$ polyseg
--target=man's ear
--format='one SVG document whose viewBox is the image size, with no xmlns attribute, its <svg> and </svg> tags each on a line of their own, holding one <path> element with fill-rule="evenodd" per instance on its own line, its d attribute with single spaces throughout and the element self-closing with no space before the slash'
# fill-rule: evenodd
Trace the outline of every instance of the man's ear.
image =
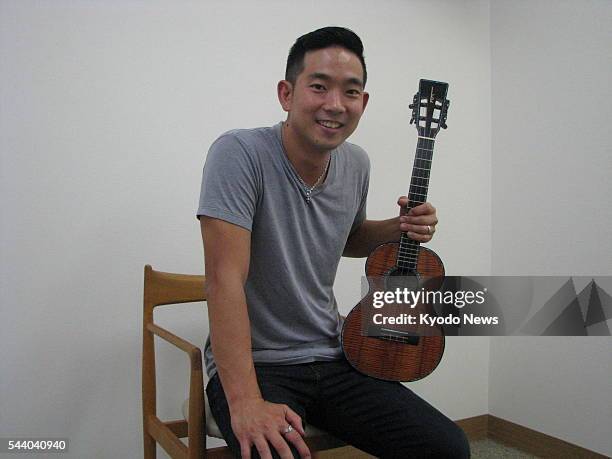
<svg viewBox="0 0 612 459">
<path fill-rule="evenodd" d="M 292 83 L 286 80 L 280 80 L 277 85 L 277 95 L 280 103 L 282 107 L 285 112 L 289 112 L 291 108 L 292 103 L 293 87 Z"/>
<path fill-rule="evenodd" d="M 369 93 L 365 92 L 363 92 L 363 105 L 362 112 L 365 111 L 367 105 L 369 100 Z"/>
</svg>

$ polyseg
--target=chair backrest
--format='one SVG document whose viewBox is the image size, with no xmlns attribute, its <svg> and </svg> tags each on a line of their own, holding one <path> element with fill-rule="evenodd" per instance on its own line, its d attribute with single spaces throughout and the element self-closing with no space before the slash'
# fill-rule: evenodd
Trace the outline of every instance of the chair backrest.
<svg viewBox="0 0 612 459">
<path fill-rule="evenodd" d="M 175 304 L 189 302 L 205 301 L 205 277 L 202 275 L 196 275 L 178 274 L 155 271 L 150 265 L 145 265 L 144 290 L 144 307 L 145 313 L 152 312 L 154 307 L 166 304 Z"/>
</svg>

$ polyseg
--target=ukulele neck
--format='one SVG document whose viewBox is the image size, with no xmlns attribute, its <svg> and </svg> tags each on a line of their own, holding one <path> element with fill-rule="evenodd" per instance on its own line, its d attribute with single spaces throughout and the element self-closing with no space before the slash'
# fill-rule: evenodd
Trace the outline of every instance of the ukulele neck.
<svg viewBox="0 0 612 459">
<path fill-rule="evenodd" d="M 401 213 L 406 214 L 410 209 L 426 202 L 429 184 L 430 173 L 433 156 L 434 144 L 434 139 L 429 137 L 419 136 L 418 139 L 413 166 L 407 206 Z M 402 232 L 400 240 L 396 266 L 408 273 L 416 270 L 419 252 L 419 242 L 409 238 L 406 232 Z"/>
</svg>

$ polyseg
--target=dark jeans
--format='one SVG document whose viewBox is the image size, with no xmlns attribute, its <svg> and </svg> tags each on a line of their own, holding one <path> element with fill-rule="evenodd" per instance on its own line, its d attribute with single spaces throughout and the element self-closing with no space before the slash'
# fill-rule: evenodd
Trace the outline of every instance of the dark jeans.
<svg viewBox="0 0 612 459">
<path fill-rule="evenodd" d="M 456 424 L 400 383 L 383 381 L 363 375 L 352 368 L 346 360 L 329 362 L 317 362 L 295 365 L 256 365 L 257 378 L 264 399 L 274 403 L 284 403 L 301 416 L 304 426 L 309 423 L 370 454 L 384 458 L 468 458 L 470 454 L 469 447 L 465 434 Z M 212 413 L 226 441 L 236 457 L 240 457 L 240 446 L 232 431 L 229 408 L 217 373 L 209 382 L 206 389 Z M 252 448 L 253 457 L 259 457 L 255 448 Z M 289 443 L 295 457 L 300 456 Z"/>
</svg>

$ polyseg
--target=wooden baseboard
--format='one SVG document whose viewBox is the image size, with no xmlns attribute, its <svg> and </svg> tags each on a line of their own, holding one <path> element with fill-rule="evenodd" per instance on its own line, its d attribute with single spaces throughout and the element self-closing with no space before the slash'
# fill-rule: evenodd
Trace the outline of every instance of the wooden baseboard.
<svg viewBox="0 0 612 459">
<path fill-rule="evenodd" d="M 488 437 L 488 421 L 489 415 L 485 414 L 486 415 L 482 415 L 455 421 L 459 426 L 465 433 L 470 441 L 482 440 Z"/>
<path fill-rule="evenodd" d="M 539 457 L 544 457 L 582 459 L 604 459 L 608 457 L 592 451 L 512 422 L 490 415 L 482 415 L 455 421 L 464 431 L 470 440 L 474 441 L 489 438 L 495 441 Z"/>
<path fill-rule="evenodd" d="M 488 414 L 488 436 L 493 440 L 524 451 L 539 457 L 545 457 L 581 459 L 605 459 L 608 457 L 557 438 Z"/>
</svg>

